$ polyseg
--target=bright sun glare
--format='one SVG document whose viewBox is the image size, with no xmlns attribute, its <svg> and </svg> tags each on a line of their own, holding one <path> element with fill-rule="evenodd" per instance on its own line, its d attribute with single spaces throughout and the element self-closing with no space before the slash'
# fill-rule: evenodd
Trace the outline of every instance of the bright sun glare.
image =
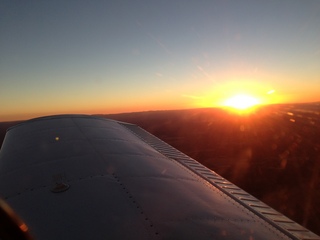
<svg viewBox="0 0 320 240">
<path fill-rule="evenodd" d="M 226 100 L 224 103 L 225 106 L 234 108 L 240 110 L 245 110 L 259 104 L 259 103 L 258 99 L 248 95 L 236 95 Z"/>
</svg>

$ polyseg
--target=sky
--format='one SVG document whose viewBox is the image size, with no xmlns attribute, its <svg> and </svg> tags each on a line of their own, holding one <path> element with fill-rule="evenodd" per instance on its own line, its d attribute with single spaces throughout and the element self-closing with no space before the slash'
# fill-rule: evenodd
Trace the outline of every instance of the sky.
<svg viewBox="0 0 320 240">
<path fill-rule="evenodd" d="M 53 114 L 76 113 L 94 114 L 99 113 L 112 113 L 222 106 L 224 101 L 238 94 L 250 95 L 263 104 L 320 101 L 320 0 L 305 0 L 259 1 L 253 0 L 235 1 L 197 0 L 192 1 L 176 0 L 123 0 L 113 1 L 57 0 L 27 1 L 1 0 L 0 8 L 0 122 Z"/>
</svg>

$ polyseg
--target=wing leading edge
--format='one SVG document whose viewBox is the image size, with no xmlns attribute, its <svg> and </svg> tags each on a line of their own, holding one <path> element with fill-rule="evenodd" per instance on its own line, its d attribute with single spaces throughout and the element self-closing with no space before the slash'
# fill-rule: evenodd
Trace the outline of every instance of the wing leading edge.
<svg viewBox="0 0 320 240">
<path fill-rule="evenodd" d="M 64 115 L 40 118 L 27 121 L 8 130 L 0 155 L 0 194 L 26 223 L 35 239 L 144 239 L 320 239 L 318 236 L 277 212 L 209 169 L 137 126 L 131 124 L 100 118 L 81 115 Z"/>
</svg>

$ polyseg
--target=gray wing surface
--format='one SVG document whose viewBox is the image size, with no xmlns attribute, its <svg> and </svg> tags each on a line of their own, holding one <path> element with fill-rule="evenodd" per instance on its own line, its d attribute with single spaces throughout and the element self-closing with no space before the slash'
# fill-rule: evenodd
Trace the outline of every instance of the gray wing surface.
<svg viewBox="0 0 320 240">
<path fill-rule="evenodd" d="M 4 199 L 26 223 L 35 239 L 248 239 L 320 239 L 320 237 L 279 213 L 201 164 L 135 125 L 106 119 L 81 115 L 63 115 L 46 117 L 30 120 L 8 129 L 0 154 L 0 197 Z"/>
</svg>

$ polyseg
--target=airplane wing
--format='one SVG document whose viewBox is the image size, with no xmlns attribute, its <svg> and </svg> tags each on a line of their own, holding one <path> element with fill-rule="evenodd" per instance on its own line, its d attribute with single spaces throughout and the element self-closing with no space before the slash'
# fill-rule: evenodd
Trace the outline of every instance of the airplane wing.
<svg viewBox="0 0 320 240">
<path fill-rule="evenodd" d="M 80 115 L 62 115 L 39 118 L 27 121 L 8 129 L 0 154 L 0 195 L 26 223 L 34 239 L 201 239 L 244 239 L 248 240 L 259 239 L 320 239 L 320 237 L 279 213 L 206 167 L 137 126 L 130 124 L 102 118 Z"/>
</svg>

